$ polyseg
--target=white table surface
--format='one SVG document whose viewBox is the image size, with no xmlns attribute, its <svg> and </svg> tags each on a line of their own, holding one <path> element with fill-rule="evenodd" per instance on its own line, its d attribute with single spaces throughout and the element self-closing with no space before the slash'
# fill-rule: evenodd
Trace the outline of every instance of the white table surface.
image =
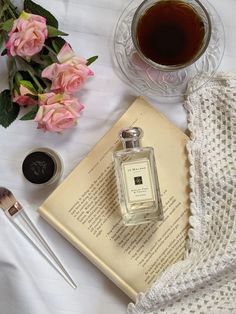
<svg viewBox="0 0 236 314">
<path fill-rule="evenodd" d="M 73 290 L 58 274 L 18 233 L 7 220 L 4 214 L 0 211 L 0 314 L 112 314 L 125 313 L 130 299 L 125 295 L 84 257 L 37 215 L 36 209 L 51 192 L 51 188 L 42 188 L 26 183 L 21 174 L 21 163 L 27 152 L 33 148 L 46 146 L 56 150 L 64 158 L 64 178 L 91 149 L 125 110 L 138 94 L 120 80 L 113 68 L 110 51 L 113 30 L 116 22 L 123 9 L 131 1 L 125 0 L 112 1 L 106 0 L 38 0 L 37 2 L 51 11 L 58 18 L 61 29 L 70 34 L 68 40 L 79 55 L 86 57 L 98 54 L 99 58 L 92 66 L 96 76 L 90 79 L 83 91 L 79 94 L 79 98 L 86 106 L 78 125 L 62 134 L 44 133 L 36 129 L 35 122 L 25 122 L 17 121 L 7 129 L 0 128 L 0 186 L 5 186 L 11 190 L 19 201 L 25 205 L 30 216 L 35 222 L 65 265 L 78 285 L 77 289 Z M 226 50 L 220 69 L 225 71 L 236 72 L 236 0 L 209 0 L 216 8 L 224 23 L 226 35 Z M 154 105 L 178 126 L 184 130 L 186 126 L 186 117 L 182 104 L 164 104 L 151 101 Z M 7 75 L 5 61 L 2 57 L 0 64 L 1 77 L 0 86 L 1 90 L 7 87 Z"/>
</svg>

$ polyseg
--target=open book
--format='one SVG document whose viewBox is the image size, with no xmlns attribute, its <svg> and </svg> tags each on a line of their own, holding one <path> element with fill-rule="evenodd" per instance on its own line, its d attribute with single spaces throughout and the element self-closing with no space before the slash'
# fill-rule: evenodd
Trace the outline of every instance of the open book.
<svg viewBox="0 0 236 314">
<path fill-rule="evenodd" d="M 189 203 L 188 192 L 188 162 L 185 148 L 188 138 L 185 134 L 171 123 L 147 102 L 142 98 L 138 98 L 122 116 L 72 172 L 56 189 L 39 208 L 40 215 L 44 218 L 79 250 L 133 300 L 139 292 L 144 291 L 150 286 L 161 272 L 177 261 L 183 258 L 188 230 Z M 130 126 L 137 126 L 142 128 L 144 132 L 142 140 L 142 146 L 150 146 L 154 147 L 164 212 L 164 220 L 160 222 L 129 227 L 125 227 L 121 221 L 112 156 L 113 151 L 121 148 L 118 138 L 118 134 L 121 129 Z"/>
</svg>

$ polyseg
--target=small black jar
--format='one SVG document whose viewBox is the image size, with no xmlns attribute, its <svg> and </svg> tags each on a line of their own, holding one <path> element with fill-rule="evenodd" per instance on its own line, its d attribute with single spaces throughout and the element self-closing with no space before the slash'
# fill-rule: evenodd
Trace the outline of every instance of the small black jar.
<svg viewBox="0 0 236 314">
<path fill-rule="evenodd" d="M 62 174 L 63 170 L 63 163 L 61 157 L 53 150 L 49 148 L 43 147 L 34 149 L 28 153 L 24 160 L 22 164 L 22 171 L 25 178 L 30 182 L 34 184 L 42 185 L 46 185 L 54 183 L 59 180 Z"/>
</svg>

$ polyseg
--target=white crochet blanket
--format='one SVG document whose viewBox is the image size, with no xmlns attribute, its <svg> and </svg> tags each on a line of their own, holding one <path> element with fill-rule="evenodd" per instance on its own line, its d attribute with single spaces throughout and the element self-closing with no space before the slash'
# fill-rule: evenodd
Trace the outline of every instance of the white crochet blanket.
<svg viewBox="0 0 236 314">
<path fill-rule="evenodd" d="M 221 314 L 236 313 L 236 204 L 235 200 L 236 186 L 236 76 L 231 75 L 219 74 L 202 89 L 188 97 L 185 104 L 188 115 L 188 126 L 191 133 L 191 139 L 187 147 L 190 162 L 191 210 L 188 251 L 186 255 L 186 259 L 172 266 L 160 277 L 146 294 L 140 294 L 136 305 L 130 304 L 128 308 L 128 314 L 148 313 L 159 314 L 191 314 Z"/>
</svg>

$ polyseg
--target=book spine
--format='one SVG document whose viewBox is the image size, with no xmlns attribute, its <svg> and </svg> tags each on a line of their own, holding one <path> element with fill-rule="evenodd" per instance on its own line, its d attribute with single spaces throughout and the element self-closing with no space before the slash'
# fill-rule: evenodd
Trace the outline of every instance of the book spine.
<svg viewBox="0 0 236 314">
<path fill-rule="evenodd" d="M 62 225 L 59 221 L 55 219 L 47 209 L 42 206 L 38 208 L 39 215 L 44 219 L 57 231 L 73 245 L 77 249 L 92 263 L 112 281 L 116 285 L 135 302 L 138 292 L 136 291 L 126 282 L 118 275 L 104 262 L 95 255 L 83 242 L 79 240 L 77 236 L 76 236 Z"/>
</svg>

